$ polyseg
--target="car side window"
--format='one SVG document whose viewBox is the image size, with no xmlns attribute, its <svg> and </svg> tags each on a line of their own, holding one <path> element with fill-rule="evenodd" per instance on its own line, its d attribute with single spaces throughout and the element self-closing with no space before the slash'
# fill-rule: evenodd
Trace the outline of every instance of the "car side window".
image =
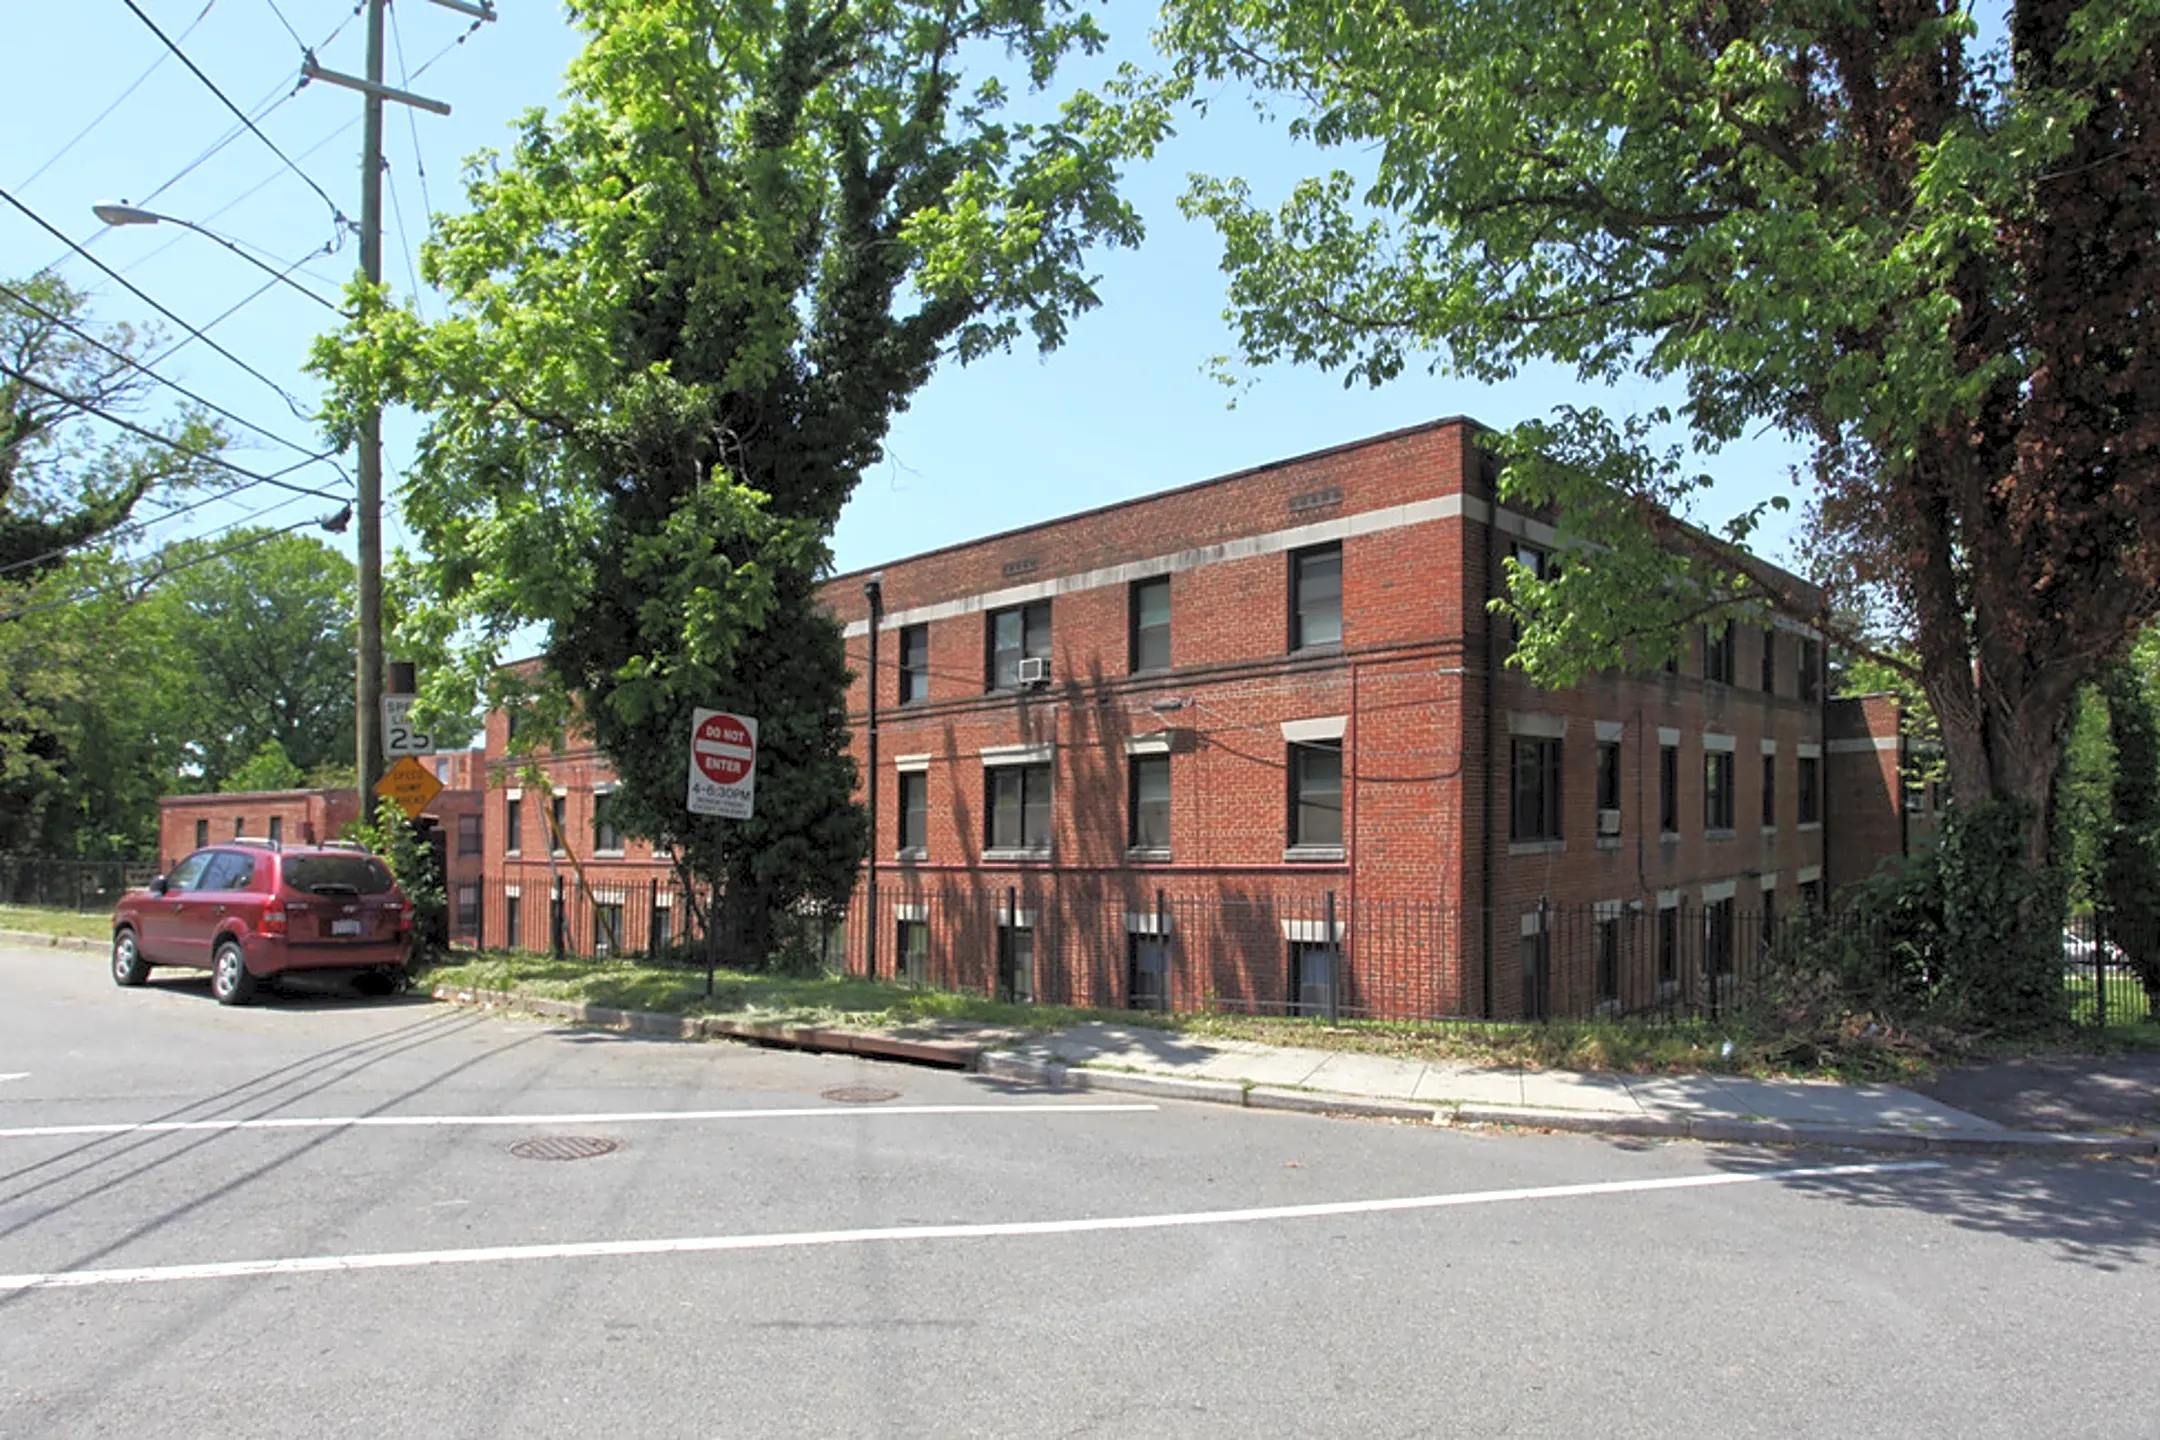
<svg viewBox="0 0 2160 1440">
<path fill-rule="evenodd" d="M 198 851 L 182 860 L 167 875 L 167 893 L 174 893 L 196 890 L 206 868 L 217 853 L 212 851 Z"/>
<path fill-rule="evenodd" d="M 248 889 L 252 884 L 256 858 L 248 854 L 235 852 L 218 852 L 195 888 L 204 891 L 227 891 Z"/>
</svg>

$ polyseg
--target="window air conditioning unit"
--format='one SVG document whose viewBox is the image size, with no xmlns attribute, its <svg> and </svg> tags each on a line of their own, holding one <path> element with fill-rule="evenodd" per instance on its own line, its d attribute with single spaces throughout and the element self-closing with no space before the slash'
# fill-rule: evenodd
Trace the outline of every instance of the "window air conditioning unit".
<svg viewBox="0 0 2160 1440">
<path fill-rule="evenodd" d="M 1617 809 L 1600 809 L 1597 813 L 1597 833 L 1601 836 L 1618 836 L 1621 832 L 1621 811 Z"/>
<path fill-rule="evenodd" d="M 1046 688 L 1050 682 L 1049 659 L 1040 657 L 1026 657 L 1018 660 L 1016 679 L 1020 687 L 1033 689 Z"/>
</svg>

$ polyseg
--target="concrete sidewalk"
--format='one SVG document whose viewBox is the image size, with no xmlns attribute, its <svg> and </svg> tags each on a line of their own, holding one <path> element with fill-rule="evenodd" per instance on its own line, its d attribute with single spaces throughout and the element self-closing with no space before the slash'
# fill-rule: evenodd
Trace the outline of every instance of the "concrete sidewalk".
<svg viewBox="0 0 2160 1440">
<path fill-rule="evenodd" d="M 1819 1143 L 1877 1150 L 2000 1153 L 2156 1153 L 2152 1138 L 2123 1135 L 2064 1135 L 2021 1131 L 1897 1086 L 1759 1080 L 1723 1074 L 1632 1076 L 1409 1060 L 1227 1040 L 1201 1040 L 1137 1026 L 1089 1024 L 1021 1043 L 982 1059 L 984 1073 L 1084 1088 L 1137 1090 L 1251 1106 L 1421 1118 L 1444 1122 L 1779 1143 Z"/>
</svg>

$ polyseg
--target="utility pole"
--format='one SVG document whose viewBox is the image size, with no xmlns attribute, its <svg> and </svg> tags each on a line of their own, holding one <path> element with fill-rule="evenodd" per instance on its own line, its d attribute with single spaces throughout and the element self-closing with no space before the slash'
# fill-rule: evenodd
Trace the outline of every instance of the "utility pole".
<svg viewBox="0 0 2160 1440">
<path fill-rule="evenodd" d="M 382 704 L 384 671 L 381 601 L 382 573 L 381 538 L 382 486 L 381 410 L 372 404 L 361 417 L 357 471 L 358 627 L 356 667 L 356 778 L 364 811 L 372 813 L 371 797 L 384 769 Z M 366 75 L 361 79 L 322 69 L 311 52 L 304 58 L 302 76 L 358 91 L 364 98 L 360 248 L 363 279 L 372 288 L 382 280 L 382 192 L 384 103 L 392 100 L 447 117 L 451 106 L 384 85 L 386 0 L 367 0 Z M 494 19 L 493 5 L 462 0 L 433 0 L 436 4 L 485 21 Z"/>
</svg>

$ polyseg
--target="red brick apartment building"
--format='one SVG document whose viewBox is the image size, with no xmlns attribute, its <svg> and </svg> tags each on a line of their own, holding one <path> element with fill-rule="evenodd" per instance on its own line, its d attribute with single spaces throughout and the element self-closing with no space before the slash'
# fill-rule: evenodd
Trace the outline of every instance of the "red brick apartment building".
<svg viewBox="0 0 2160 1440">
<path fill-rule="evenodd" d="M 875 912 L 863 887 L 845 936 L 851 965 L 932 982 L 1078 1004 L 1253 1007 L 1383 1015 L 1581 1014 L 1709 997 L 1789 911 L 1866 872 L 1905 841 L 1895 708 L 1876 701 L 1827 703 L 1822 641 L 1802 627 L 1698 626 L 1673 673 L 1605 676 L 1569 692 L 1542 691 L 1505 665 L 1510 629 L 1486 605 L 1504 587 L 1503 555 L 1538 565 L 1556 541 L 1551 526 L 1498 504 L 1478 425 L 1460 418 L 1429 423 L 833 578 L 823 592 L 848 637 L 856 757 L 876 789 Z M 867 723 L 876 672 L 875 763 Z M 880 614 L 872 663 L 871 581 Z"/>
</svg>

